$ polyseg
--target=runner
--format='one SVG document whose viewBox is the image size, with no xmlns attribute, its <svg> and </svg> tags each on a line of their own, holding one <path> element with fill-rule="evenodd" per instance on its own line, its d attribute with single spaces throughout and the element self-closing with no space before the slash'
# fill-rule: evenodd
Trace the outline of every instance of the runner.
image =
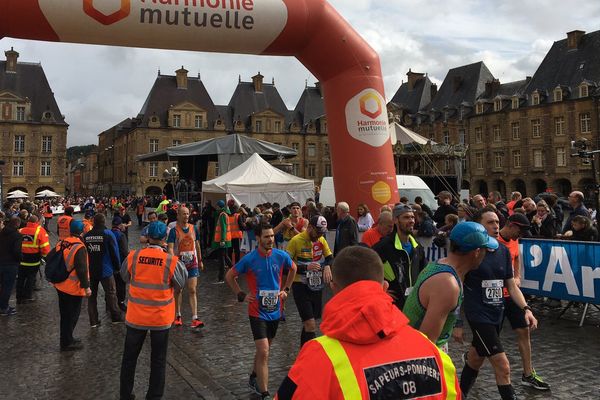
<svg viewBox="0 0 600 400">
<path fill-rule="evenodd" d="M 179 207 L 177 215 L 177 222 L 174 228 L 170 230 L 167 241 L 168 249 L 169 254 L 178 256 L 180 260 L 186 267 L 188 273 L 187 284 L 189 302 L 192 313 L 192 317 L 191 328 L 200 328 L 204 327 L 204 323 L 198 318 L 196 290 L 197 286 L 197 278 L 199 275 L 199 268 L 204 268 L 201 257 L 200 243 L 199 242 L 200 236 L 197 228 L 188 223 L 189 217 L 189 209 L 186 207 Z M 181 307 L 182 293 L 182 289 L 177 289 L 175 293 L 176 311 L 174 326 L 182 326 Z"/>
<path fill-rule="evenodd" d="M 461 390 L 466 397 L 476 380 L 479 370 L 487 357 L 494 370 L 498 390 L 502 399 L 517 399 L 511 382 L 509 362 L 499 337 L 504 309 L 503 288 L 507 287 L 510 295 L 518 307 L 525 311 L 525 320 L 530 329 L 537 329 L 537 322 L 514 280 L 510 253 L 504 245 L 500 244 L 496 251 L 487 253 L 479 268 L 467 274 L 464 284 L 464 307 L 465 315 L 473 333 L 473 339 L 472 344 L 467 354 L 460 382 Z M 499 233 L 499 219 L 494 208 L 484 207 L 474 215 L 474 221 L 481 223 L 486 229 L 490 236 L 497 238 Z"/>
<path fill-rule="evenodd" d="M 283 234 L 283 248 L 285 249 L 290 240 L 297 235 L 303 232 L 307 229 L 308 225 L 308 220 L 302 217 L 302 212 L 300 204 L 298 202 L 294 202 L 289 205 L 290 211 L 290 216 L 286 218 L 278 225 L 274 229 L 275 234 L 282 232 Z"/>
<path fill-rule="evenodd" d="M 232 268 L 226 273 L 226 281 L 236 295 L 239 302 L 247 302 L 251 328 L 256 348 L 253 370 L 248 383 L 263 399 L 271 399 L 268 389 L 268 356 L 271 344 L 276 334 L 280 317 L 280 300 L 284 301 L 287 297 L 296 273 L 296 267 L 288 254 L 283 251 L 274 248 L 274 233 L 271 225 L 259 225 L 255 231 L 258 241 L 258 248 L 246 255 Z M 242 291 L 237 281 L 237 276 L 247 274 L 248 294 Z M 285 284 L 282 289 L 282 278 L 284 271 L 288 274 Z"/>
<path fill-rule="evenodd" d="M 317 327 L 316 320 L 321 318 L 322 306 L 322 292 L 324 285 L 328 285 L 331 280 L 331 271 L 330 266 L 333 259 L 332 253 L 327 242 L 323 237 L 327 230 L 327 220 L 322 216 L 313 216 L 310 221 L 307 230 L 296 236 L 289 242 L 286 250 L 298 267 L 298 273 L 292 286 L 294 300 L 303 323 L 303 328 L 301 334 L 301 347 L 308 341 L 315 338 Z"/>
<path fill-rule="evenodd" d="M 404 306 L 403 311 L 410 321 L 410 325 L 422 332 L 439 347 L 448 352 L 447 343 L 452 333 L 457 317 L 456 311 L 461 306 L 463 295 L 463 282 L 467 272 L 477 268 L 487 253 L 485 249 L 498 249 L 498 244 L 497 240 L 489 236 L 483 226 L 474 222 L 464 222 L 457 225 L 452 231 L 450 237 L 450 253 L 448 257 L 428 264 L 420 274 Z"/>
</svg>

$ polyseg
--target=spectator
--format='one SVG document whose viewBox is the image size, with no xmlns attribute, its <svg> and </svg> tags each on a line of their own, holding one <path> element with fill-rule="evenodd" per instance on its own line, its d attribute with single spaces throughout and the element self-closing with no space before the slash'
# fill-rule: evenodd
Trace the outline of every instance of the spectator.
<svg viewBox="0 0 600 400">
<path fill-rule="evenodd" d="M 472 205 L 477 209 L 481 209 L 485 207 L 486 205 L 486 201 L 484 197 L 480 194 L 476 194 L 478 195 L 473 196 L 472 201 Z"/>
<path fill-rule="evenodd" d="M 488 203 L 493 204 L 496 208 L 497 212 L 500 222 L 500 229 L 505 225 L 506 221 L 509 216 L 509 211 L 507 205 L 503 201 L 502 195 L 497 191 L 491 191 L 488 196 Z"/>
<path fill-rule="evenodd" d="M 511 215 L 512 215 L 514 211 L 515 206 L 519 200 L 520 201 L 522 199 L 522 195 L 519 191 L 515 191 L 511 193 L 511 199 L 512 200 L 507 203 L 507 208 L 510 216 Z"/>
<path fill-rule="evenodd" d="M 350 209 L 348 203 L 344 202 L 339 202 L 336 209 L 337 215 L 337 223 L 335 243 L 334 256 L 338 254 L 343 248 L 358 244 L 358 227 L 356 222 L 353 217 L 349 213 Z"/>
<path fill-rule="evenodd" d="M 572 227 L 572 231 L 567 231 L 563 236 L 569 239 L 576 241 L 598 241 L 598 233 L 597 229 L 592 226 L 592 221 L 590 218 L 580 215 L 576 215 L 571 221 Z"/>
<path fill-rule="evenodd" d="M 573 230 L 572 221 L 574 217 L 578 215 L 583 216 L 589 218 L 590 214 L 586 207 L 583 205 L 584 197 L 583 193 L 579 191 L 573 191 L 569 196 L 568 201 L 573 210 L 572 210 L 570 215 L 565 224 L 563 231 L 565 233 L 570 230 Z"/>
<path fill-rule="evenodd" d="M 14 307 L 9 306 L 9 300 L 11 296 L 13 288 L 15 284 L 19 265 L 22 259 L 22 243 L 23 237 L 18 231 L 21 221 L 19 217 L 13 216 L 7 223 L 0 233 L 0 315 L 5 316 L 15 315 L 17 311 Z"/>
<path fill-rule="evenodd" d="M 358 228 L 360 232 L 364 232 L 370 229 L 374 224 L 374 220 L 367 205 L 363 203 L 360 203 L 357 208 L 358 219 L 357 224 L 358 222 Z"/>
<path fill-rule="evenodd" d="M 416 196 L 414 202 L 421 207 L 422 210 L 428 214 L 430 218 L 433 218 L 433 213 L 431 209 L 427 204 L 423 203 L 423 200 L 421 196 Z"/>
<path fill-rule="evenodd" d="M 533 217 L 531 223 L 531 232 L 533 236 L 538 238 L 553 239 L 555 238 L 558 232 L 554 215 L 552 214 L 549 206 L 544 200 L 540 200 L 537 204 L 537 212 Z"/>
<path fill-rule="evenodd" d="M 381 240 L 382 237 L 386 236 L 392 232 L 394 225 L 392 214 L 391 212 L 386 211 L 381 213 L 380 213 L 377 224 L 368 230 L 363 234 L 361 242 L 369 247 L 372 247 Z"/>
<path fill-rule="evenodd" d="M 438 194 L 438 203 L 439 207 L 435 212 L 433 216 L 433 220 L 436 224 L 436 226 L 440 227 L 444 225 L 445 217 L 448 214 L 457 214 L 457 209 L 452 204 L 452 194 L 447 191 L 443 191 Z"/>
<path fill-rule="evenodd" d="M 415 235 L 419 237 L 427 237 L 425 238 L 433 237 L 436 233 L 436 229 L 434 225 L 433 221 L 426 212 L 419 210 L 414 212 L 415 218 Z M 456 215 L 454 214 L 447 214 L 446 217 L 450 215 Z"/>
</svg>

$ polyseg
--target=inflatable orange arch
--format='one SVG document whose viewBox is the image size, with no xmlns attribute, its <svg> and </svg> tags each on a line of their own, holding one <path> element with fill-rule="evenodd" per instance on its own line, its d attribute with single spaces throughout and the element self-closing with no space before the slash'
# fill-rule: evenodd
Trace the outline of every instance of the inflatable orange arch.
<svg viewBox="0 0 600 400">
<path fill-rule="evenodd" d="M 375 213 L 383 205 L 399 202 L 392 150 L 390 143 L 384 88 L 379 57 L 375 52 L 327 1 L 323 0 L 3 0 L 0 16 L 0 38 L 5 37 L 66 42 L 171 49 L 268 55 L 294 56 L 314 74 L 322 85 L 327 116 L 331 157 L 337 199 L 348 202 L 352 209 L 364 201 Z"/>
</svg>

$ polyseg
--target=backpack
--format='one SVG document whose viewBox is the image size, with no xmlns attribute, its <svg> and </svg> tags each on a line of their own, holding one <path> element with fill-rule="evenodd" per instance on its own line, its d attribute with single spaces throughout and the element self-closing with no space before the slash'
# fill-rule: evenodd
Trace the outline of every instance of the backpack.
<svg viewBox="0 0 600 400">
<path fill-rule="evenodd" d="M 52 283 L 60 283 L 65 281 L 69 276 L 71 272 L 66 265 L 64 257 L 64 251 L 73 246 L 73 243 L 69 243 L 64 241 L 61 241 L 59 246 L 52 249 L 46 257 L 45 272 L 46 280 Z"/>
</svg>

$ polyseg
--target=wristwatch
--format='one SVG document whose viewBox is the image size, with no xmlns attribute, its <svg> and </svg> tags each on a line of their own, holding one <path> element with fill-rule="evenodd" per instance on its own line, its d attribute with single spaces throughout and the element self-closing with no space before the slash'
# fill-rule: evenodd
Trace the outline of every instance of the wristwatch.
<svg viewBox="0 0 600 400">
<path fill-rule="evenodd" d="M 290 288 L 289 287 L 285 287 L 284 290 L 287 294 L 288 293 L 290 292 Z"/>
<path fill-rule="evenodd" d="M 532 311 L 531 307 L 528 305 L 525 306 L 521 309 L 524 311 L 528 311 L 526 310 Z"/>
</svg>

